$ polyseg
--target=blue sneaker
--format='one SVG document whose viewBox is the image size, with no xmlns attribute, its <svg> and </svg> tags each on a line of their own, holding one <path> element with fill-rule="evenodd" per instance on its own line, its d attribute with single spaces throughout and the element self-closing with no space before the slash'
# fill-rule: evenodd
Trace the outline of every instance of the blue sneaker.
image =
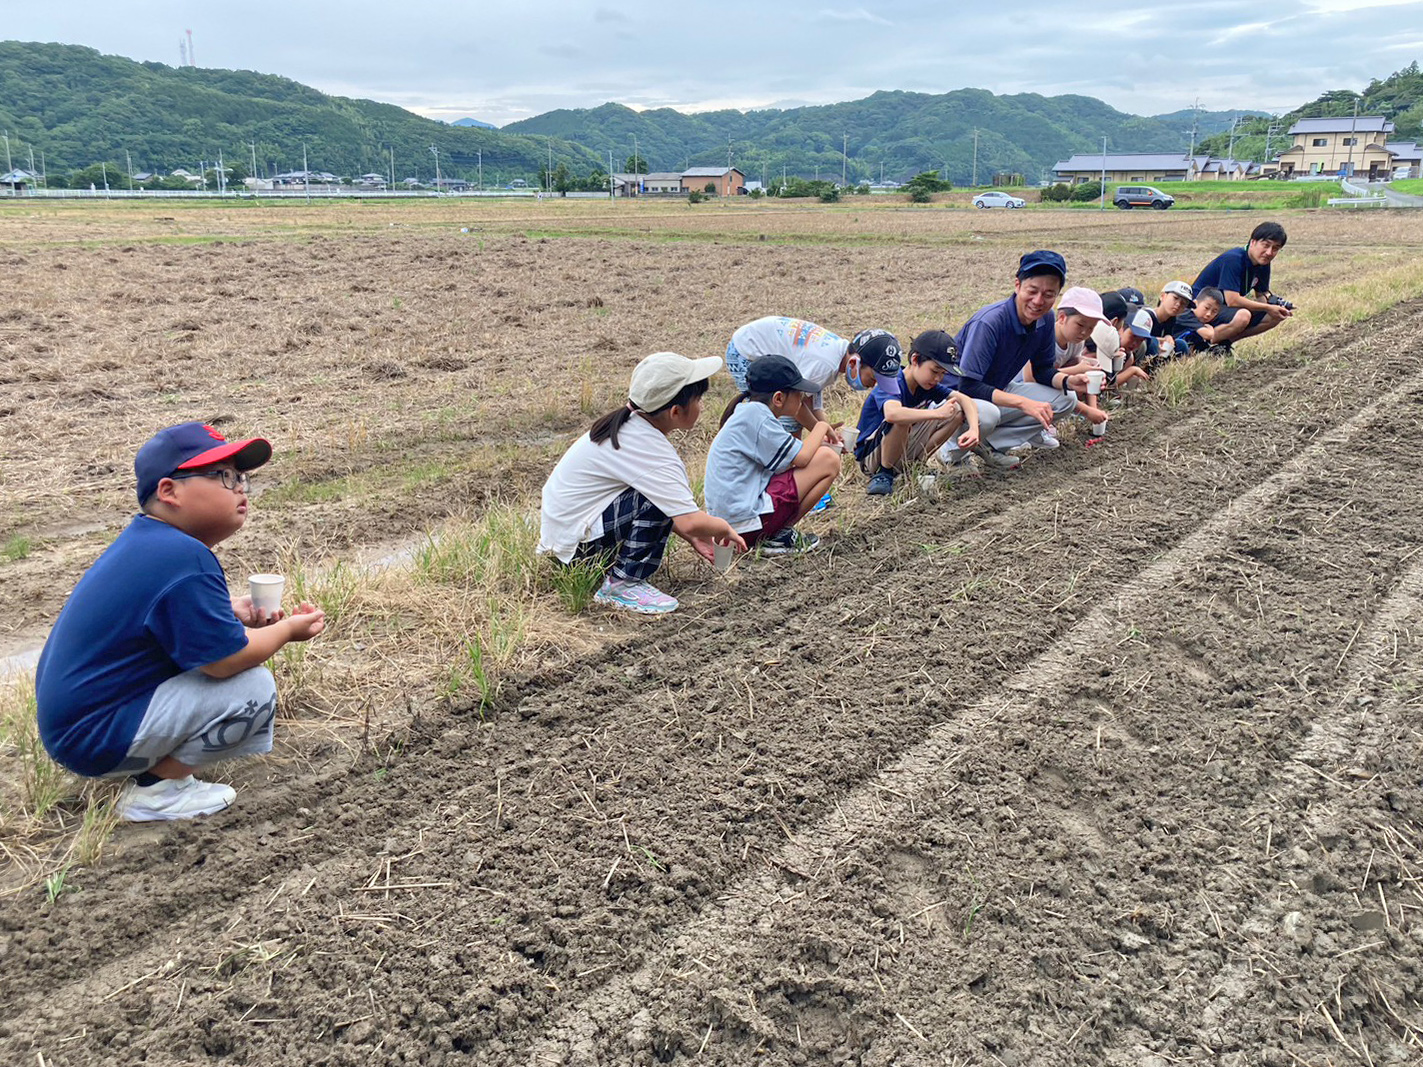
<svg viewBox="0 0 1423 1067">
<path fill-rule="evenodd" d="M 823 511 L 833 504 L 833 499 L 831 493 L 827 492 L 808 513 L 813 514 Z"/>
<path fill-rule="evenodd" d="M 882 468 L 870 478 L 867 490 L 867 495 L 890 495 L 894 488 L 896 473 Z"/>
</svg>

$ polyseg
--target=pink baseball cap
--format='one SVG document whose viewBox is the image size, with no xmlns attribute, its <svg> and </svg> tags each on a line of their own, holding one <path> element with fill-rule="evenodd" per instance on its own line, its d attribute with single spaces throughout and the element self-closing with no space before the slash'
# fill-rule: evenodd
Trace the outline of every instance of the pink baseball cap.
<svg viewBox="0 0 1423 1067">
<path fill-rule="evenodd" d="M 1109 318 L 1104 309 L 1100 295 L 1094 290 L 1081 286 L 1070 288 L 1062 294 L 1058 307 L 1059 311 L 1070 309 L 1085 317 L 1105 321 Z"/>
</svg>

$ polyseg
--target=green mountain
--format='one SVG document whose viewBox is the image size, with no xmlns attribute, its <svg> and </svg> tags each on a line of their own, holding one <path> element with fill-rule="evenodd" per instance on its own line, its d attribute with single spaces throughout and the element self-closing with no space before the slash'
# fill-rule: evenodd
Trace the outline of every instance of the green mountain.
<svg viewBox="0 0 1423 1067">
<path fill-rule="evenodd" d="M 392 105 L 327 95 L 289 79 L 252 72 L 166 66 L 103 55 L 86 47 L 0 41 L 0 128 L 8 129 L 14 165 L 27 167 L 31 149 L 51 176 L 102 162 L 121 174 L 131 158 L 134 171 L 169 171 L 180 166 L 194 172 L 203 160 L 214 166 L 219 154 L 243 176 L 250 170 L 253 153 L 260 174 L 303 169 L 303 145 L 309 169 L 342 175 L 389 174 L 392 148 L 396 181 L 416 174 L 426 181 L 434 177 L 436 145 L 442 175 L 475 178 L 481 153 L 486 184 L 535 176 L 550 158 L 582 173 L 599 163 L 598 153 L 579 145 L 429 120 Z"/>
<path fill-rule="evenodd" d="M 725 111 L 685 114 L 668 109 L 638 112 L 614 102 L 586 110 L 558 110 L 503 127 L 504 132 L 554 136 L 591 146 L 610 145 L 619 157 L 630 156 L 635 136 L 638 150 L 652 170 L 679 170 L 687 166 L 724 164 L 729 156 L 750 178 L 768 180 L 781 174 L 840 179 L 842 168 L 850 181 L 901 180 L 928 169 L 946 170 L 954 184 L 968 185 L 976 174 L 983 185 L 997 172 L 1021 173 L 1029 182 L 1043 178 L 1054 163 L 1077 152 L 1099 150 L 1105 135 L 1110 151 L 1186 152 L 1195 121 L 1200 137 L 1228 126 L 1235 112 L 1182 112 L 1156 117 L 1128 116 L 1089 96 L 997 95 L 975 88 L 936 95 L 885 90 L 858 101 L 783 110 Z"/>
<path fill-rule="evenodd" d="M 1416 61 L 1382 81 L 1375 79 L 1360 93 L 1344 89 L 1327 91 L 1313 101 L 1277 118 L 1266 116 L 1249 119 L 1238 124 L 1234 141 L 1236 157 L 1263 160 L 1272 158 L 1293 143 L 1287 131 L 1298 119 L 1349 116 L 1356 112 L 1361 115 L 1382 115 L 1392 120 L 1396 128 L 1390 139 L 1402 141 L 1423 141 L 1423 72 Z M 1217 134 L 1202 141 L 1201 151 L 1224 156 L 1230 141 L 1228 134 Z"/>
</svg>

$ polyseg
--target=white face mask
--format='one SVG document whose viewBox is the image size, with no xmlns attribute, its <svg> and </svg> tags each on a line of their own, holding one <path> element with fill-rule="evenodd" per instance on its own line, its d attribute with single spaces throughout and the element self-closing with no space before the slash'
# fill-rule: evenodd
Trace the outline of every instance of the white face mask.
<svg viewBox="0 0 1423 1067">
<path fill-rule="evenodd" d="M 855 391 L 865 391 L 869 388 L 864 385 L 860 377 L 861 361 L 858 355 L 849 355 L 845 373 L 847 384 Z"/>
</svg>

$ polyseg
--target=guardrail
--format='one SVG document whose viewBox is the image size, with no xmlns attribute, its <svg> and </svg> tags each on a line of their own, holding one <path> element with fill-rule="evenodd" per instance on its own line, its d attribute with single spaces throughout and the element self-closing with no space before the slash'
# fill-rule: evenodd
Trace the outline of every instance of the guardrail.
<svg viewBox="0 0 1423 1067">
<path fill-rule="evenodd" d="M 1373 207 L 1388 206 L 1389 202 L 1387 198 L 1381 195 L 1377 196 L 1332 198 L 1326 202 L 1330 206 Z"/>
</svg>

